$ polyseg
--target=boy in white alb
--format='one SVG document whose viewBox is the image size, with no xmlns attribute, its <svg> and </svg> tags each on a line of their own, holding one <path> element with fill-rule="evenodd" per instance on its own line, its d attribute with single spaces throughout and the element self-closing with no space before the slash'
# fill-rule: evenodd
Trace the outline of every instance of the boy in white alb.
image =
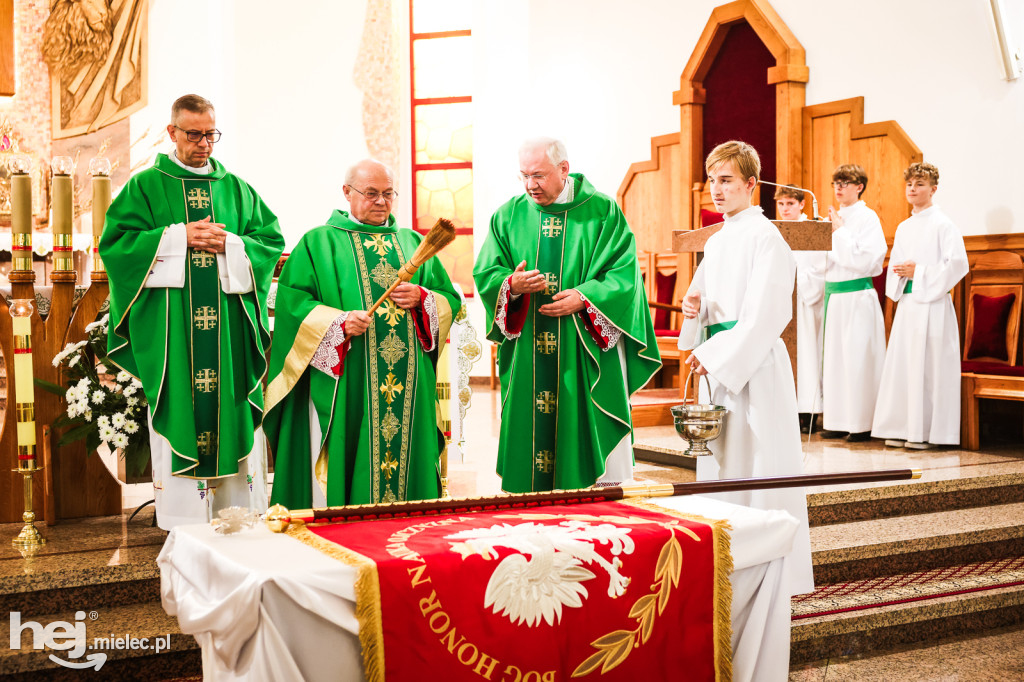
<svg viewBox="0 0 1024 682">
<path fill-rule="evenodd" d="M 824 290 L 824 278 L 827 262 L 827 254 L 821 251 L 793 251 L 796 264 L 797 376 L 797 402 L 800 419 L 801 432 L 806 433 L 812 430 L 816 417 L 822 410 L 823 400 L 821 390 L 821 330 Z M 787 221 L 804 221 L 805 191 L 792 186 L 777 186 L 775 193 L 777 219 Z"/>
<path fill-rule="evenodd" d="M 747 143 L 732 141 L 715 147 L 705 162 L 715 208 L 724 214 L 725 226 L 707 241 L 703 259 L 683 300 L 684 321 L 679 338 L 679 349 L 694 349 L 687 361 L 697 375 L 709 375 L 712 394 L 701 399 L 727 407 L 722 435 L 708 445 L 715 456 L 697 458 L 697 480 L 710 480 L 803 474 L 803 467 L 793 374 L 787 350 L 780 336 L 791 318 L 795 267 L 792 253 L 776 227 L 763 215 L 760 207 L 751 206 L 751 195 L 759 177 L 760 163 L 756 151 Z M 712 496 L 730 502 L 762 509 L 782 509 L 793 515 L 800 524 L 791 550 L 783 562 L 782 586 L 788 595 L 813 591 L 813 582 L 805 491 L 797 488 L 723 493 Z"/>
<path fill-rule="evenodd" d="M 833 226 L 833 241 L 826 272 L 823 339 L 823 438 L 847 437 L 848 441 L 864 441 L 869 439 L 885 352 L 884 321 L 872 278 L 881 274 L 887 246 L 883 230 L 877 215 L 860 198 L 869 181 L 863 168 L 855 164 L 843 164 L 832 175 L 835 196 L 840 205 L 839 211 L 828 209 Z"/>
<path fill-rule="evenodd" d="M 911 217 L 901 223 L 896 231 L 886 282 L 886 295 L 898 304 L 887 349 L 871 436 L 886 439 L 887 446 L 927 449 L 937 445 L 957 445 L 960 441 L 960 353 L 958 324 L 949 291 L 968 273 L 969 265 L 962 234 L 933 201 L 939 178 L 937 167 L 927 163 L 913 163 L 904 173 L 907 200 L 913 208 Z"/>
</svg>

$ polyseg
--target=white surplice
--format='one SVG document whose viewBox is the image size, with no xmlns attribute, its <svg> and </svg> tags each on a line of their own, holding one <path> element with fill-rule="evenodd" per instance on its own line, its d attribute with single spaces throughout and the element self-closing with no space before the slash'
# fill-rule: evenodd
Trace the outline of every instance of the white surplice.
<svg viewBox="0 0 1024 682">
<path fill-rule="evenodd" d="M 846 293 L 834 294 L 830 297 L 825 315 L 823 338 L 823 424 L 825 429 L 856 433 L 870 431 L 885 353 L 884 321 L 876 290 L 868 289 Z M 826 282 L 838 282 L 867 277 L 874 277 L 881 274 L 887 247 L 883 230 L 877 214 L 861 201 L 838 210 L 845 224 L 833 232 L 832 250 L 828 255 Z"/>
<path fill-rule="evenodd" d="M 949 291 L 968 273 L 969 265 L 962 235 L 945 213 L 933 205 L 902 222 L 896 231 L 886 283 L 886 295 L 898 303 L 887 350 L 872 430 L 873 437 L 955 445 L 960 443 L 960 350 L 958 324 Z M 913 260 L 915 268 L 911 293 L 903 293 L 908 278 L 896 276 L 891 266 Z"/>
<path fill-rule="evenodd" d="M 821 413 L 823 408 L 821 351 L 822 345 L 822 324 L 825 274 L 827 265 L 827 253 L 822 251 L 793 251 L 796 264 L 796 306 L 795 310 L 797 333 L 797 397 L 798 411 L 802 413 Z M 806 215 L 800 214 L 800 220 L 806 220 Z"/>
<path fill-rule="evenodd" d="M 793 372 L 786 347 L 780 336 L 791 318 L 795 265 L 791 251 L 776 227 L 762 215 L 761 207 L 751 207 L 726 220 L 723 228 L 706 242 L 704 257 L 688 290 L 702 293 L 700 316 L 685 320 L 679 337 L 679 349 L 691 349 L 709 374 L 712 394 L 709 398 L 702 384 L 702 400 L 727 407 L 722 435 L 709 445 L 715 457 L 700 457 L 697 463 L 697 480 L 729 479 L 803 474 L 803 465 Z M 800 522 L 792 548 L 784 560 L 785 589 L 790 595 L 813 591 L 813 581 L 805 491 L 801 488 L 721 493 L 712 496 L 729 502 L 761 509 L 781 509 L 790 513 Z M 701 344 L 703 330 L 707 325 L 735 321 L 736 325 Z"/>
</svg>

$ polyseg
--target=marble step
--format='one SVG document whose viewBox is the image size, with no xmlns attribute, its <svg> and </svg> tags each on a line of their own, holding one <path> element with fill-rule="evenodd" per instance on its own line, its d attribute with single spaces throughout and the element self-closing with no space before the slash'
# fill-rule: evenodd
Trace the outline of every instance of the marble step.
<svg viewBox="0 0 1024 682">
<path fill-rule="evenodd" d="M 150 544 L 139 546 L 121 546 L 48 555 L 44 554 L 30 559 L 0 559 L 0 613 L 17 610 L 28 617 L 68 610 L 94 609 L 159 600 L 159 569 L 155 561 L 163 544 Z"/>
<path fill-rule="evenodd" d="M 811 528 L 812 560 L 816 584 L 826 584 L 909 572 L 999 558 L 1024 555 L 1024 502 L 1013 503 L 845 523 L 838 523 Z"/>
<path fill-rule="evenodd" d="M 79 620 L 75 611 L 65 611 L 32 618 L 21 617 L 20 649 L 0 648 L 0 675 L 5 680 L 78 680 L 94 675 L 97 680 L 160 680 L 199 675 L 202 671 L 200 648 L 194 637 L 181 633 L 175 618 L 167 615 L 157 601 L 93 609 L 82 613 Z M 80 656 L 72 658 L 73 651 L 56 651 L 48 648 L 34 649 L 34 634 L 25 621 L 32 621 L 43 627 L 60 620 L 76 628 L 84 624 L 86 649 Z M 90 655 L 101 654 L 107 656 L 99 670 L 83 670 L 64 667 L 50 659 L 51 654 L 63 660 L 79 664 L 87 662 Z M 10 644 L 11 621 L 6 619 L 0 622 L 0 641 Z M 164 650 L 156 652 L 158 638 Z M 147 648 L 143 648 L 141 640 L 145 640 Z M 116 648 L 118 638 L 122 648 Z M 106 643 L 95 638 L 106 638 Z"/>
<path fill-rule="evenodd" d="M 812 526 L 970 508 L 1019 502 L 1024 502 L 1024 473 L 1010 472 L 990 475 L 873 485 L 868 487 L 815 488 L 808 491 L 808 517 Z"/>
<path fill-rule="evenodd" d="M 932 642 L 953 636 L 961 637 L 1009 625 L 1024 623 L 1024 584 L 893 604 L 862 610 L 820 616 L 792 621 L 790 665 L 844 656 L 857 656 L 902 645 Z"/>
</svg>

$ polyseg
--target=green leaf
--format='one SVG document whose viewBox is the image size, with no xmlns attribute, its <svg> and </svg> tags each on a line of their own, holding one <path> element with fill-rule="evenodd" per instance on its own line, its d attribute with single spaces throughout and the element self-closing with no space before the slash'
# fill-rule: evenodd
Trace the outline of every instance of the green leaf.
<svg viewBox="0 0 1024 682">
<path fill-rule="evenodd" d="M 88 437 L 90 431 L 95 431 L 96 428 L 94 424 L 88 422 L 70 430 L 63 435 L 58 443 L 61 447 L 69 444 Z"/>
<path fill-rule="evenodd" d="M 37 378 L 36 377 L 35 383 L 41 388 L 51 393 L 64 397 L 68 389 L 57 384 Z"/>
</svg>

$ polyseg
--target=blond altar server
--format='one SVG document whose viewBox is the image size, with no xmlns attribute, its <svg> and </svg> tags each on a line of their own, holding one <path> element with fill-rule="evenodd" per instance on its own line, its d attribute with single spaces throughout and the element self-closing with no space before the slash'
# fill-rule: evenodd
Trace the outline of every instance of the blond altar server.
<svg viewBox="0 0 1024 682">
<path fill-rule="evenodd" d="M 715 456 L 698 458 L 697 480 L 710 480 L 803 474 L 803 466 L 793 374 L 786 346 L 780 336 L 791 318 L 795 267 L 792 252 L 777 229 L 750 201 L 761 169 L 757 152 L 747 143 L 733 141 L 717 146 L 707 158 L 706 167 L 715 208 L 725 214 L 725 226 L 707 241 L 703 258 L 683 302 L 684 322 L 679 339 L 679 349 L 694 349 L 688 361 L 696 374 L 710 376 L 711 395 L 701 399 L 727 407 L 723 434 L 709 445 Z M 797 595 L 814 590 L 805 493 L 803 489 L 778 489 L 723 493 L 714 496 L 729 502 L 762 509 L 780 509 L 791 513 L 800 524 L 791 550 L 784 560 L 785 592 Z"/>
<path fill-rule="evenodd" d="M 932 202 L 940 176 L 936 167 L 927 163 L 914 163 L 904 173 L 907 200 L 913 207 L 912 215 L 897 227 L 886 284 L 886 295 L 898 303 L 885 360 L 871 435 L 886 439 L 887 446 L 927 449 L 937 445 L 957 445 L 960 441 L 960 351 L 958 326 L 950 291 L 968 273 L 969 265 L 962 235 L 946 214 Z"/>
<path fill-rule="evenodd" d="M 847 437 L 851 441 L 863 441 L 869 438 L 885 352 L 884 320 L 872 279 L 881 273 L 888 246 L 877 214 L 860 199 L 869 180 L 863 168 L 855 164 L 840 165 L 833 174 L 833 188 L 841 209 L 829 211 L 833 226 L 833 241 L 826 273 L 823 339 L 823 395 L 824 401 L 822 438 Z"/>
<path fill-rule="evenodd" d="M 827 254 L 822 251 L 794 251 L 793 255 L 796 263 L 796 306 L 795 311 L 797 326 L 797 403 L 800 416 L 801 431 L 806 433 L 812 428 L 816 415 L 822 413 L 821 364 L 821 332 L 823 308 L 825 274 L 827 263 Z M 788 221 L 805 221 L 805 191 L 793 186 L 778 186 L 775 193 L 776 206 L 778 219 Z"/>
</svg>

